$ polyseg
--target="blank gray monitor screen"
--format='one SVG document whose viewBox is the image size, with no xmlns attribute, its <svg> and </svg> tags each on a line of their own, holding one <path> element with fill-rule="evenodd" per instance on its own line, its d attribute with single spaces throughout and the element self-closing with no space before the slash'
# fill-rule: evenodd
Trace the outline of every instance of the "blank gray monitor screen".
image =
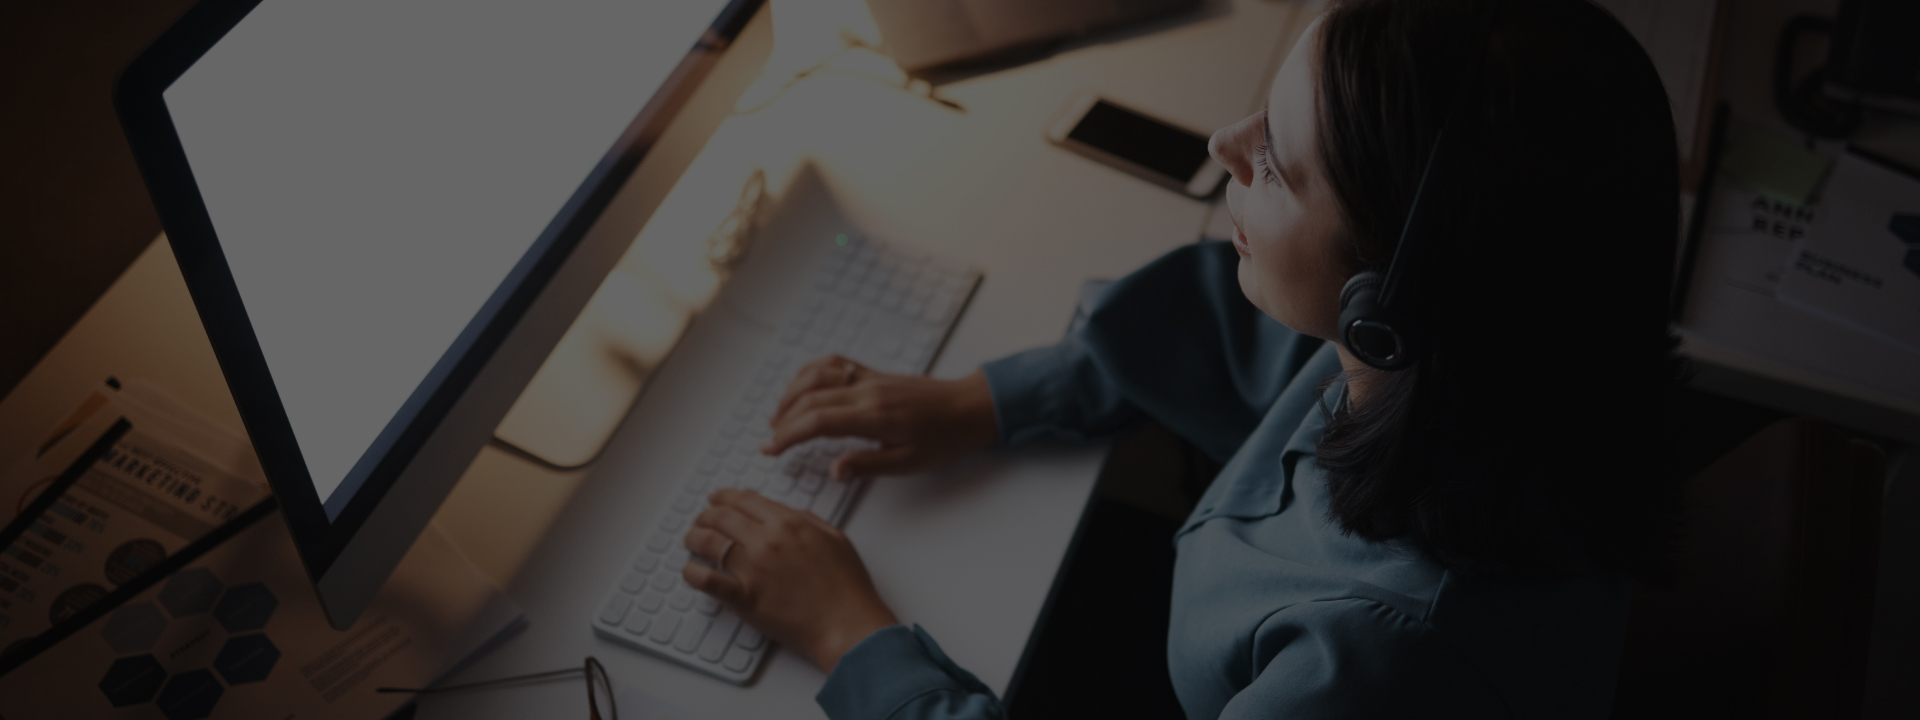
<svg viewBox="0 0 1920 720">
<path fill-rule="evenodd" d="M 411 398 L 552 219 L 724 7 L 725 0 L 324 0 L 265 0 L 164 92 L 165 102 L 310 475 L 331 522 L 384 452 L 383 430 L 406 425 Z"/>
</svg>

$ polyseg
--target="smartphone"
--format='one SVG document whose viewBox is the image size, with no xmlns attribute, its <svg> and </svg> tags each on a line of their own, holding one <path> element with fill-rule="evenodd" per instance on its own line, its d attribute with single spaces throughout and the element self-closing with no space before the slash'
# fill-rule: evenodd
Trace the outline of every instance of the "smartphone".
<svg viewBox="0 0 1920 720">
<path fill-rule="evenodd" d="M 1225 168 L 1211 158 L 1207 148 L 1209 137 L 1128 108 L 1089 92 L 1075 96 L 1049 124 L 1046 135 L 1053 143 L 1143 179 L 1196 198 L 1205 198 L 1213 194 L 1227 174 Z"/>
</svg>

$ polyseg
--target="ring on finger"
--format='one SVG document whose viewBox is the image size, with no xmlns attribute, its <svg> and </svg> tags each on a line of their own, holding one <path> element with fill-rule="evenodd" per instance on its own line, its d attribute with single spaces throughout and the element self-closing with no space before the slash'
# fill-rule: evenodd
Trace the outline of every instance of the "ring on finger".
<svg viewBox="0 0 1920 720">
<path fill-rule="evenodd" d="M 726 544 L 718 555 L 715 566 L 722 570 L 726 570 L 726 563 L 728 556 L 735 545 L 734 541 L 729 539 Z"/>
<path fill-rule="evenodd" d="M 855 375 L 858 367 L 855 363 L 849 362 L 843 368 L 843 385 L 852 385 L 855 380 Z"/>
</svg>

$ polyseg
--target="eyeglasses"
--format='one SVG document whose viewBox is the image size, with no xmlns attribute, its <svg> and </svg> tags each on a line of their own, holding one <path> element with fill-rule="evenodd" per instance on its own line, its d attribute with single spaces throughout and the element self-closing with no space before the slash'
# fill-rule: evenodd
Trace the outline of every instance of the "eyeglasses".
<svg viewBox="0 0 1920 720">
<path fill-rule="evenodd" d="M 589 710 L 589 720 L 619 720 L 610 678 L 601 663 L 594 656 L 586 656 L 582 668 L 572 668 L 500 678 L 439 688 L 412 688 L 380 687 L 375 690 L 380 693 L 401 693 L 424 694 L 463 691 L 516 683 L 530 682 L 580 673 L 585 675 Z M 603 690 L 607 700 L 607 713 L 602 715 L 599 706 L 597 689 Z"/>
</svg>

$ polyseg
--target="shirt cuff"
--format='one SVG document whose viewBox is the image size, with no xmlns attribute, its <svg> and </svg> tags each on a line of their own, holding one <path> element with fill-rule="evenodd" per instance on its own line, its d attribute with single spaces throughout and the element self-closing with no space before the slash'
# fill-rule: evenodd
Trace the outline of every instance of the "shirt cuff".
<svg viewBox="0 0 1920 720">
<path fill-rule="evenodd" d="M 1059 420 L 1061 398 L 1067 394 L 1062 388 L 1053 387 L 1061 377 L 1070 377 L 1075 360 L 1085 351 L 1074 338 L 1055 345 L 1031 349 L 983 364 L 982 370 L 989 386 L 1001 445 L 1014 445 L 1046 434 Z"/>
<path fill-rule="evenodd" d="M 934 691 L 946 690 L 963 693 L 985 689 L 972 675 L 954 666 L 919 626 L 896 625 L 871 633 L 841 658 L 814 699 L 832 720 L 878 720 L 890 717 L 908 701 Z M 957 670 L 963 677 L 954 677 L 948 669 Z"/>
</svg>

